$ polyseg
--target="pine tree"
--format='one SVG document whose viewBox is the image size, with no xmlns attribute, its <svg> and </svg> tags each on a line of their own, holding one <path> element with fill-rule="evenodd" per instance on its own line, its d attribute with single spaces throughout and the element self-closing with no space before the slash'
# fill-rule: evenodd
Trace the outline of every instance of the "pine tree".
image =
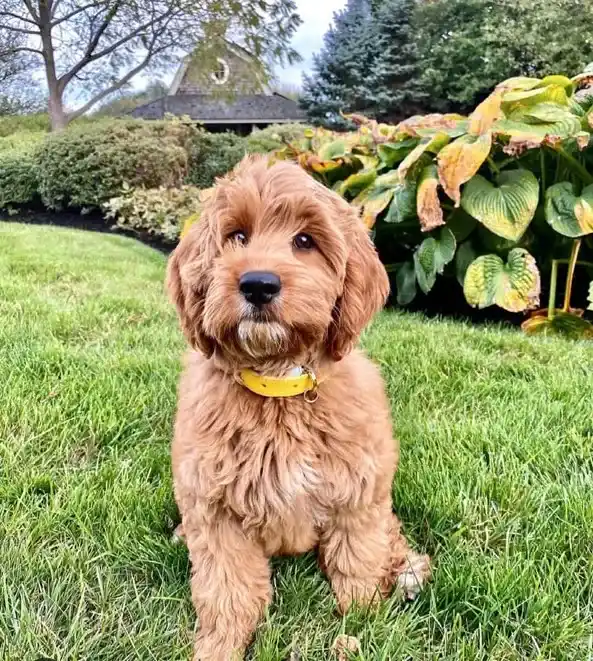
<svg viewBox="0 0 593 661">
<path fill-rule="evenodd" d="M 335 128 L 345 128 L 347 124 L 339 112 L 358 112 L 383 120 L 398 120 L 423 110 L 423 103 L 427 98 L 419 84 L 417 47 L 413 27 L 416 0 L 349 0 L 344 11 L 334 14 L 334 24 L 324 36 L 324 48 L 314 59 L 313 75 L 304 77 L 304 93 L 301 102 L 312 122 Z"/>
<path fill-rule="evenodd" d="M 334 25 L 329 29 L 324 38 L 324 46 L 320 53 L 314 57 L 313 75 L 304 77 L 303 92 L 301 103 L 313 123 L 320 124 L 334 128 L 344 128 L 347 124 L 339 112 L 362 112 L 368 107 L 368 95 L 367 82 L 372 70 L 374 56 L 374 23 L 369 0 L 349 0 L 344 11 L 334 13 Z"/>
<path fill-rule="evenodd" d="M 372 72 L 367 81 L 367 113 L 382 120 L 397 121 L 414 114 L 424 112 L 429 97 L 419 83 L 419 65 L 417 41 L 413 29 L 414 16 L 417 4 L 416 0 L 385 0 L 377 3 L 374 14 L 375 48 L 376 56 L 373 63 Z"/>
</svg>

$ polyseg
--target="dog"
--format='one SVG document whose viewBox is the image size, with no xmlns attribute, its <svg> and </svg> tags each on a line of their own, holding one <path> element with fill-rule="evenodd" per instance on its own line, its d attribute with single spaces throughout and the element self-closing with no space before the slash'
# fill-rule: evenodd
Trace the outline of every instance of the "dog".
<svg viewBox="0 0 593 661">
<path fill-rule="evenodd" d="M 272 556 L 317 550 L 321 567 L 328 576 L 341 613 L 354 603 L 367 605 L 387 596 L 396 585 L 406 597 L 414 597 L 430 575 L 429 557 L 412 552 L 392 511 L 392 483 L 400 451 L 392 435 L 388 400 L 379 370 L 355 347 L 360 333 L 387 300 L 389 280 L 357 211 L 295 164 L 283 161 L 270 166 L 266 158 L 247 157 L 226 177 L 219 180 L 198 221 L 175 249 L 168 264 L 168 288 L 191 348 L 180 383 L 172 453 L 173 485 L 192 565 L 191 592 L 198 619 L 194 661 L 225 661 L 241 659 L 272 596 L 269 561 Z"/>
</svg>

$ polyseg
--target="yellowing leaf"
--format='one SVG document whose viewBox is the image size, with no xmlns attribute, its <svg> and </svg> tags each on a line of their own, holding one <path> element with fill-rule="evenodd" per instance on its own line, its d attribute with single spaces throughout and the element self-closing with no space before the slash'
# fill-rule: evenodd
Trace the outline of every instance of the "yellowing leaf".
<svg viewBox="0 0 593 661">
<path fill-rule="evenodd" d="M 475 307 L 484 308 L 494 304 L 511 312 L 517 312 L 535 308 L 539 305 L 540 285 L 540 277 L 534 258 L 525 250 L 518 247 L 509 252 L 506 265 L 498 255 L 490 254 L 479 257 L 471 263 L 467 270 L 464 281 L 464 294 L 469 304 Z"/>
<path fill-rule="evenodd" d="M 522 77 L 514 77 L 506 80 L 497 85 L 497 89 L 516 90 L 529 90 L 534 88 L 541 84 L 541 80 L 536 78 Z"/>
<path fill-rule="evenodd" d="M 479 175 L 474 176 L 464 188 L 462 198 L 462 208 L 495 234 L 509 240 L 516 241 L 521 238 L 534 216 L 539 200 L 539 185 L 537 179 L 530 171 L 518 169 L 501 172 L 497 178 L 496 185 Z"/>
<path fill-rule="evenodd" d="M 193 225 L 199 220 L 201 214 L 202 213 L 198 212 L 191 215 L 185 219 L 180 235 L 180 239 L 183 239 L 188 233 Z"/>
<path fill-rule="evenodd" d="M 438 188 L 439 184 L 437 167 L 433 164 L 426 167 L 423 171 L 420 178 L 417 195 L 417 212 L 420 222 L 422 232 L 430 231 L 439 226 L 444 224 L 443 211 L 440 204 L 438 193 Z"/>
<path fill-rule="evenodd" d="M 492 143 L 492 133 L 489 131 L 478 137 L 467 135 L 462 136 L 443 148 L 438 155 L 438 169 L 439 179 L 447 195 L 455 201 L 455 207 L 460 205 L 460 187 L 474 176 L 489 155 Z"/>
<path fill-rule="evenodd" d="M 397 171 L 402 180 L 407 176 L 409 170 L 426 151 L 437 153 L 451 140 L 446 133 L 440 132 L 431 138 L 424 138 L 404 159 L 400 164 Z"/>
<path fill-rule="evenodd" d="M 547 222 L 559 233 L 568 237 L 575 238 L 593 233 L 593 184 L 583 189 L 580 197 L 575 196 L 573 186 L 570 182 L 562 182 L 551 186 L 546 192 L 545 214 Z"/>
<path fill-rule="evenodd" d="M 499 119 L 502 115 L 501 105 L 504 89 L 500 88 L 495 90 L 492 94 L 479 104 L 469 118 L 469 126 L 468 131 L 470 135 L 478 136 L 483 134 L 490 130 L 494 122 Z"/>
<path fill-rule="evenodd" d="M 578 314 L 556 310 L 553 318 L 549 319 L 547 313 L 547 309 L 543 313 L 534 315 L 522 323 L 521 327 L 525 333 L 532 335 L 560 335 L 570 339 L 593 339 L 593 325 Z"/>
<path fill-rule="evenodd" d="M 392 199 L 394 194 L 394 189 L 384 189 L 377 193 L 373 194 L 372 191 L 369 195 L 363 206 L 363 214 L 362 219 L 367 228 L 372 229 L 380 213 L 388 206 Z"/>
</svg>

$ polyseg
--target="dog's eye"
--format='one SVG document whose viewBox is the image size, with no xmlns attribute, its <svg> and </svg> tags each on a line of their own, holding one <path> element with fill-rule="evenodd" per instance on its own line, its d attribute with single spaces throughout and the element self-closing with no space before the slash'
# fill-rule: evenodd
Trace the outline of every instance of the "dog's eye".
<svg viewBox="0 0 593 661">
<path fill-rule="evenodd" d="M 310 250 L 315 247 L 315 243 L 313 239 L 310 235 L 303 233 L 299 233 L 294 237 L 293 242 L 294 247 L 300 250 Z"/>
<path fill-rule="evenodd" d="M 228 235 L 227 241 L 233 241 L 241 245 L 245 245 L 247 242 L 247 236 L 245 232 L 241 230 L 237 230 Z"/>
</svg>

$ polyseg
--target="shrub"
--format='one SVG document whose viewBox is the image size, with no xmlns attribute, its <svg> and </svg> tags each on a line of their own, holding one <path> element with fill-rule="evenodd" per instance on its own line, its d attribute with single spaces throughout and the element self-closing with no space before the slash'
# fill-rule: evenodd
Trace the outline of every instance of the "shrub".
<svg viewBox="0 0 593 661">
<path fill-rule="evenodd" d="M 303 139 L 305 131 L 309 126 L 302 124 L 280 124 L 273 125 L 261 130 L 256 130 L 247 137 L 247 150 L 251 153 L 267 153 L 277 150 L 287 143 L 298 141 Z"/>
<path fill-rule="evenodd" d="M 188 217 L 199 213 L 201 208 L 201 195 L 200 190 L 193 186 L 184 186 L 180 188 L 133 189 L 126 185 L 123 190 L 122 195 L 111 199 L 103 205 L 106 212 L 106 217 L 116 219 L 118 227 L 139 232 L 145 232 L 172 243 L 178 239 L 184 222 Z"/>
<path fill-rule="evenodd" d="M 204 130 L 199 130 L 194 135 L 188 146 L 189 171 L 185 181 L 189 184 L 202 188 L 207 188 L 213 185 L 216 178 L 224 175 L 230 170 L 242 159 L 246 152 L 246 139 L 230 132 L 220 133 L 209 133 Z"/>
<path fill-rule="evenodd" d="M 173 187 L 181 185 L 188 169 L 187 149 L 195 130 L 191 125 L 179 121 L 147 122 L 140 120 L 104 120 L 92 123 L 73 125 L 63 132 L 48 135 L 39 153 L 39 189 L 43 203 L 50 209 L 69 207 L 88 208 L 97 207 L 119 193 L 125 183 L 132 187 L 156 188 L 160 186 Z"/>
<path fill-rule="evenodd" d="M 17 115 L 8 115 L 0 116 L 0 137 L 5 137 L 16 133 L 29 132 L 45 132 L 49 131 L 50 125 L 49 117 L 47 113 L 37 113 L 39 114 Z"/>
<path fill-rule="evenodd" d="M 540 270 L 551 273 L 550 292 L 555 294 L 559 263 L 568 263 L 564 304 L 558 311 L 552 294 L 547 310 L 538 312 L 523 327 L 534 332 L 568 329 L 569 333 L 593 334 L 593 327 L 570 307 L 572 280 L 576 264 L 591 265 L 592 246 L 581 238 L 593 236 L 593 150 L 590 144 L 593 122 L 590 96 L 578 102 L 574 90 L 592 81 L 593 71 L 569 79 L 563 76 L 509 79 L 498 85 L 491 95 L 476 108 L 469 118 L 458 115 L 415 116 L 395 126 L 377 124 L 360 116 L 350 116 L 360 127 L 355 133 L 337 134 L 325 130 L 309 131 L 299 147 L 280 149 L 277 158 L 292 158 L 324 184 L 333 188 L 361 210 L 364 223 L 373 230 L 380 254 L 395 278 L 398 303 L 410 303 L 419 290 L 428 294 L 441 274 L 460 281 L 468 304 L 481 308 L 496 305 L 514 313 L 538 308 L 540 293 Z"/>
<path fill-rule="evenodd" d="M 36 158 L 36 153 L 45 133 L 31 133 L 21 132 L 0 139 L 0 208 L 9 209 L 16 205 L 30 204 L 36 201 L 38 188 L 38 172 Z"/>
</svg>

